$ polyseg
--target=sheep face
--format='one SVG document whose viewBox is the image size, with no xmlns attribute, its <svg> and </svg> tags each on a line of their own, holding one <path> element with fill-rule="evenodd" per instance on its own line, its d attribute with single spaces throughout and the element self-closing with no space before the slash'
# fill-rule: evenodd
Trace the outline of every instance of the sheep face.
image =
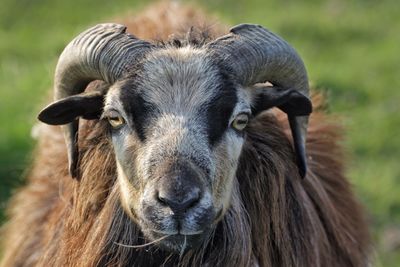
<svg viewBox="0 0 400 267">
<path fill-rule="evenodd" d="M 242 24 L 231 29 L 230 33 L 198 48 L 189 45 L 179 48 L 168 45 L 155 45 L 125 33 L 126 27 L 116 24 L 99 24 L 82 33 L 69 43 L 61 55 L 57 65 L 55 77 L 55 102 L 40 112 L 39 119 L 49 124 L 62 125 L 68 152 L 69 171 L 72 177 L 79 178 L 78 117 L 86 119 L 98 119 L 100 115 L 109 121 L 112 143 L 115 151 L 121 200 L 124 209 L 140 227 L 148 240 L 162 239 L 161 245 L 171 250 L 181 251 L 200 244 L 226 212 L 230 204 L 235 187 L 234 178 L 245 135 L 244 130 L 251 114 L 255 117 L 259 112 L 276 106 L 288 114 L 300 175 L 304 176 L 306 171 L 304 142 L 308 119 L 312 107 L 308 97 L 308 81 L 304 65 L 298 55 L 286 42 L 259 25 Z M 94 92 L 84 92 L 85 85 L 99 78 L 112 86 Z M 270 80 L 273 87 L 262 84 Z"/>
<path fill-rule="evenodd" d="M 139 227 L 149 240 L 161 240 L 159 244 L 170 250 L 180 251 L 203 244 L 205 239 L 228 209 L 234 192 L 235 175 L 245 136 L 245 128 L 250 117 L 272 107 L 279 107 L 291 116 L 303 116 L 311 112 L 311 103 L 308 98 L 297 90 L 256 83 L 245 87 L 239 83 L 234 71 L 209 47 L 196 48 L 189 46 L 179 48 L 168 46 L 150 50 L 134 64 L 117 67 L 115 71 L 122 69 L 127 72 L 109 87 L 105 87 L 97 91 L 71 95 L 60 93 L 57 98 L 64 97 L 46 107 L 39 115 L 40 120 L 49 124 L 59 125 L 66 124 L 64 133 L 66 137 L 71 175 L 76 178 L 77 161 L 76 138 L 77 118 L 94 119 L 102 118 L 109 121 L 111 138 L 116 158 L 121 201 L 126 212 Z M 292 120 L 294 133 L 298 140 L 302 139 L 297 127 L 298 122 Z M 59 84 L 67 84 L 71 82 L 67 75 L 65 80 L 60 79 Z M 78 78 L 70 87 L 81 85 Z M 66 69 L 65 73 L 75 73 Z M 275 79 L 275 73 L 270 76 Z"/>
<path fill-rule="evenodd" d="M 188 47 L 159 50 L 148 55 L 127 78 L 113 85 L 106 95 L 103 117 L 109 120 L 111 127 L 111 135 L 117 161 L 118 179 L 123 207 L 130 216 L 141 228 L 146 237 L 152 240 L 168 235 L 160 244 L 173 251 L 198 246 L 229 207 L 234 178 L 244 138 L 244 131 L 250 112 L 249 98 L 245 91 L 233 83 L 226 73 L 202 50 Z"/>
</svg>

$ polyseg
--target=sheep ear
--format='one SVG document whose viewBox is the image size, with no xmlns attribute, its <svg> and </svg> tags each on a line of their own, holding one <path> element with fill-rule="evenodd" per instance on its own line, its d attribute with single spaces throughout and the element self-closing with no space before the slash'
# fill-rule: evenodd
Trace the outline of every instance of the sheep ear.
<svg viewBox="0 0 400 267">
<path fill-rule="evenodd" d="M 103 109 L 103 101 L 104 96 L 102 92 L 89 92 L 64 98 L 51 104 L 45 108 L 39 113 L 38 118 L 41 121 L 47 124 L 54 125 L 61 125 L 69 123 L 73 121 L 79 117 L 90 120 L 99 118 Z"/>
<path fill-rule="evenodd" d="M 253 95 L 252 112 L 254 116 L 261 112 L 265 110 L 269 109 L 273 107 L 277 107 L 286 113 L 290 116 L 304 116 L 309 115 L 312 111 L 312 104 L 309 98 L 305 96 L 297 90 L 293 89 L 286 89 L 284 90 L 278 87 L 273 86 L 273 87 L 264 86 L 262 87 L 256 87 Z"/>
<path fill-rule="evenodd" d="M 299 125 L 299 121 L 304 120 L 307 122 L 308 116 L 312 111 L 312 104 L 309 98 L 298 91 L 294 89 L 284 89 L 274 86 L 270 87 L 266 86 L 261 86 L 254 88 L 255 92 L 253 96 L 252 110 L 253 116 L 263 111 L 273 107 L 277 107 L 286 113 L 287 113 L 292 135 L 294 148 L 296 153 L 297 166 L 301 177 L 304 178 L 307 170 L 305 146 L 305 140 L 306 133 L 302 131 L 301 125 Z"/>
</svg>

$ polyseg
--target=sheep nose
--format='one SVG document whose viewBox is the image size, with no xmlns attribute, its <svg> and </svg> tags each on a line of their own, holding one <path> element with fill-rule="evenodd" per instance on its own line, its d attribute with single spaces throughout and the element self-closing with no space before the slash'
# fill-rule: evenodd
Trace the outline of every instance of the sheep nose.
<svg viewBox="0 0 400 267">
<path fill-rule="evenodd" d="M 200 188 L 196 187 L 192 187 L 182 192 L 174 193 L 168 190 L 162 190 L 164 189 L 159 190 L 157 198 L 158 202 L 165 206 L 169 207 L 171 209 L 175 216 L 179 216 L 184 214 L 188 210 L 196 206 L 199 201 L 201 196 L 201 192 Z"/>
</svg>

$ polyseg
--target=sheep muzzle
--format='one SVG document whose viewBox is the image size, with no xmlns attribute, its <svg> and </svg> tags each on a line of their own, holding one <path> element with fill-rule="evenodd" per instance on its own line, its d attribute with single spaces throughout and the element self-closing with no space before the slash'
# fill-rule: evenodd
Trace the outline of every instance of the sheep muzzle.
<svg viewBox="0 0 400 267">
<path fill-rule="evenodd" d="M 216 213 L 214 207 L 210 191 L 208 184 L 206 175 L 192 163 L 185 160 L 178 160 L 171 164 L 168 162 L 160 165 L 152 182 L 147 185 L 141 204 L 141 221 L 140 223 L 142 230 L 147 237 L 154 240 L 163 236 L 170 236 L 162 241 L 162 246 L 169 250 L 180 250 L 184 247 L 191 248 L 199 246 L 212 228 Z"/>
</svg>

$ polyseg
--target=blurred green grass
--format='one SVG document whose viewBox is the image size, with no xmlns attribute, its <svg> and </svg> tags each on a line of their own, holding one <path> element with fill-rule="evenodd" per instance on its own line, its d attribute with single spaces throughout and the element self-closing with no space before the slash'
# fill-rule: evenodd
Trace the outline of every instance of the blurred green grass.
<svg viewBox="0 0 400 267">
<path fill-rule="evenodd" d="M 397 266 L 400 261 L 400 252 L 382 247 L 382 235 L 388 227 L 395 225 L 400 228 L 400 120 L 400 58 L 399 54 L 400 34 L 400 5 L 397 0 L 374 1 L 370 0 L 315 0 L 303 1 L 287 0 L 283 1 L 273 0 L 206 0 L 197 4 L 231 24 L 247 22 L 262 24 L 287 39 L 299 52 L 305 60 L 313 86 L 325 92 L 329 101 L 329 111 L 341 116 L 347 131 L 346 146 L 350 154 L 349 169 L 348 173 L 358 195 L 368 210 L 378 255 L 375 266 Z M 73 36 L 95 23 L 107 21 L 116 16 L 123 16 L 129 11 L 144 7 L 149 2 L 122 0 L 115 1 L 97 0 L 85 0 L 77 2 L 61 0 L 0 0 L 0 119 L 2 123 L 0 130 L 0 221 L 4 221 L 4 206 L 12 191 L 23 182 L 23 172 L 29 164 L 30 152 L 34 144 L 30 136 L 30 131 L 38 111 L 43 105 L 48 91 L 52 84 L 52 77 L 58 55 Z"/>
</svg>

